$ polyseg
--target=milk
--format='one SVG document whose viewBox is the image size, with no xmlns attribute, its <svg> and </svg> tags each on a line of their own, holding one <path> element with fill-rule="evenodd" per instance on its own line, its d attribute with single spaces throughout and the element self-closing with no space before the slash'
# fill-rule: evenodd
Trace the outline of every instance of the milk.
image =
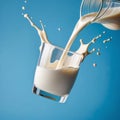
<svg viewBox="0 0 120 120">
<path fill-rule="evenodd" d="M 63 96 L 69 94 L 70 91 L 73 85 L 78 72 L 78 68 L 64 68 L 57 70 L 53 69 L 49 69 L 38 66 L 37 66 L 35 74 L 34 83 L 34 85 L 38 88 L 42 90 L 50 93 L 53 94 L 60 96 Z"/>
<path fill-rule="evenodd" d="M 41 43 L 46 42 L 46 43 L 50 43 L 48 40 L 46 33 L 44 29 L 44 27 L 42 23 L 43 22 L 40 22 L 42 27 L 42 30 L 35 25 L 32 21 L 28 14 L 24 14 L 24 17 L 30 22 L 31 26 L 35 28 L 37 31 L 41 41 Z"/>
</svg>

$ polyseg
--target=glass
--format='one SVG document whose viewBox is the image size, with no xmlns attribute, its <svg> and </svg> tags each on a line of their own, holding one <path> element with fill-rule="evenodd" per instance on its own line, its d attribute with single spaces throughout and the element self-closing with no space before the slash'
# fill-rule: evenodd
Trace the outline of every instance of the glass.
<svg viewBox="0 0 120 120">
<path fill-rule="evenodd" d="M 79 54 L 73 52 L 67 51 L 67 55 L 63 61 L 63 66 L 60 68 L 57 67 L 57 65 L 61 56 L 64 51 L 65 53 L 64 49 L 61 48 L 47 43 L 43 43 L 40 48 L 40 55 L 36 69 L 35 76 L 34 75 L 34 80 L 33 93 L 58 102 L 63 103 L 66 101 L 73 86 L 78 72 L 79 70 L 79 66 L 81 62 L 83 57 Z"/>
<path fill-rule="evenodd" d="M 103 14 L 104 16 L 104 13 L 108 10 L 109 6 L 110 8 L 111 0 L 82 0 L 82 2 L 80 8 L 80 16 L 83 16 L 90 13 L 95 13 L 96 11 L 96 15 L 92 17 L 91 18 L 91 22 L 98 20 Z"/>
<path fill-rule="evenodd" d="M 80 17 L 85 16 L 87 16 L 89 14 L 90 19 L 90 23 L 99 23 L 103 25 L 105 27 L 112 30 L 119 30 L 120 28 L 120 2 L 119 0 L 82 0 L 82 2 L 80 8 Z"/>
</svg>

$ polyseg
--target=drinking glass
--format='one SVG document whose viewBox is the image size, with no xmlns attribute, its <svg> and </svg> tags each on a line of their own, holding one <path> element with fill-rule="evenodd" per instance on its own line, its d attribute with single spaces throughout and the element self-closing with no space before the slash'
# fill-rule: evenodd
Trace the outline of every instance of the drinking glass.
<svg viewBox="0 0 120 120">
<path fill-rule="evenodd" d="M 34 78 L 33 93 L 58 102 L 63 103 L 66 101 L 73 86 L 75 81 L 79 70 L 79 66 L 82 60 L 83 56 L 74 52 L 68 51 L 63 51 L 65 50 L 61 48 L 50 44 L 48 43 L 43 43 L 41 47 L 40 48 L 40 55 L 36 69 Z M 58 68 L 57 65 L 58 64 L 62 54 L 64 53 L 62 52 L 67 52 L 66 56 L 63 61 L 62 67 Z"/>
<path fill-rule="evenodd" d="M 119 30 L 120 28 L 120 21 L 119 23 L 120 19 L 120 0 L 82 0 L 82 2 L 80 8 L 80 17 L 88 15 L 88 14 L 91 15 L 90 22 L 91 23 L 99 23 L 103 25 L 105 27 L 112 30 Z"/>
</svg>

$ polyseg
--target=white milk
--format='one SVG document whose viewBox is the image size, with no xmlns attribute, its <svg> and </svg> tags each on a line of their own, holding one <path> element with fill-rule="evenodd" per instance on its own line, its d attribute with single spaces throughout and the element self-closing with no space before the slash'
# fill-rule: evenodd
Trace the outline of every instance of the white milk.
<svg viewBox="0 0 120 120">
<path fill-rule="evenodd" d="M 43 68 L 39 66 L 36 69 L 34 81 L 34 85 L 41 90 L 48 92 L 52 94 L 54 94 L 60 96 L 66 95 L 69 94 L 70 91 L 74 83 L 76 76 L 78 72 L 78 69 L 76 68 L 64 68 L 57 70 L 53 70 L 45 68 Z"/>
</svg>

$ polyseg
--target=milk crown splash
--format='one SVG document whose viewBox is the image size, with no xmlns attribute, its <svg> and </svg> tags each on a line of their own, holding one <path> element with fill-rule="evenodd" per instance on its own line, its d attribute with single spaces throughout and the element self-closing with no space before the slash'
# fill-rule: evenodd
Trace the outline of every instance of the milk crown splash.
<svg viewBox="0 0 120 120">
<path fill-rule="evenodd" d="M 28 14 L 24 14 L 24 17 L 28 20 L 32 27 L 34 27 L 37 31 L 41 41 L 41 43 L 45 42 L 46 43 L 51 44 L 48 39 L 47 36 L 46 32 L 45 31 L 44 26 L 42 22 L 43 21 L 40 21 L 42 28 L 42 30 L 35 25 L 35 23 L 33 23 L 33 22 L 29 16 Z M 85 57 L 86 56 L 94 51 L 92 49 L 89 53 L 88 51 L 88 47 L 93 43 L 99 38 L 101 37 L 99 36 L 96 37 L 88 43 L 86 44 L 84 44 L 82 39 L 80 39 L 80 46 L 78 50 L 77 49 L 76 53 L 82 55 L 82 53 Z"/>
<path fill-rule="evenodd" d="M 80 47 L 74 52 L 77 54 L 79 54 L 80 58 L 79 56 L 79 61 L 78 65 L 83 61 L 86 56 L 94 52 L 95 52 L 96 49 L 94 48 L 90 51 L 88 51 L 88 49 L 90 45 L 95 43 L 98 39 L 102 37 L 102 34 L 105 34 L 105 31 L 103 31 L 103 33 L 93 38 L 89 43 L 85 44 L 81 38 L 80 41 Z M 43 42 L 44 43 L 52 44 L 48 41 L 48 40 L 44 27 L 43 23 L 41 22 L 43 21 L 40 21 L 42 28 L 43 29 L 38 28 L 29 16 L 28 14 L 24 14 L 24 17 L 28 20 L 32 27 L 34 27 L 37 31 L 41 41 L 40 51 L 42 47 Z M 105 43 L 109 42 L 112 38 L 108 38 L 108 39 L 103 40 L 103 43 Z M 70 59 L 70 57 L 66 55 L 66 60 L 67 58 L 69 63 L 69 61 L 72 57 L 75 57 L 73 56 L 72 55 Z M 100 49 L 98 53 L 97 51 L 97 55 L 100 55 Z M 59 61 L 56 63 L 59 64 Z M 58 65 L 56 65 L 57 67 L 58 70 Z M 64 59 L 63 60 L 64 62 Z M 60 70 L 60 67 L 59 68 Z"/>
</svg>

